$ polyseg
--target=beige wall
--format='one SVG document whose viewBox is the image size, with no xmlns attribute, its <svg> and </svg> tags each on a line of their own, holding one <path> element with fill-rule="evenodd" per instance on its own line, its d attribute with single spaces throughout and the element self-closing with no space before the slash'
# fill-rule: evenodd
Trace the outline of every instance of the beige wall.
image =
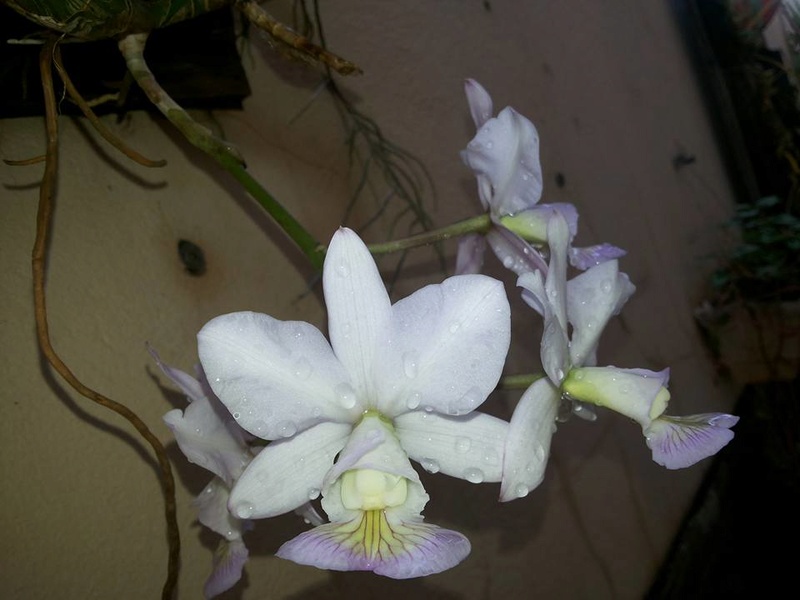
<svg viewBox="0 0 800 600">
<path fill-rule="evenodd" d="M 464 77 L 476 77 L 492 93 L 498 110 L 509 103 L 536 122 L 541 137 L 546 201 L 572 201 L 581 209 L 580 243 L 612 242 L 631 251 L 622 263 L 639 290 L 601 345 L 602 363 L 672 370 L 673 413 L 730 409 L 732 394 L 715 381 L 692 324 L 691 309 L 702 295 L 703 257 L 715 249 L 717 225 L 727 218 L 732 200 L 689 63 L 666 2 L 491 1 L 491 12 L 478 0 L 423 0 L 381 3 L 339 0 L 322 3 L 329 45 L 364 68 L 364 76 L 341 82 L 390 139 L 422 158 L 435 180 L 440 201 L 433 213 L 439 225 L 474 214 L 478 206 L 473 181 L 457 155 L 473 133 L 461 87 Z M 181 399 L 156 371 L 143 346 L 149 340 L 167 362 L 189 371 L 196 359 L 195 334 L 207 319 L 228 311 L 250 309 L 324 326 L 324 311 L 317 294 L 304 295 L 310 270 L 276 230 L 222 172 L 150 116 L 134 112 L 116 129 L 145 155 L 170 161 L 163 170 L 147 170 L 127 162 L 100 141 L 98 150 L 88 142 L 84 124 L 61 118 L 62 159 L 48 285 L 53 344 L 86 383 L 135 409 L 169 447 L 176 464 L 183 556 L 179 598 L 198 598 L 217 540 L 197 526 L 190 502 L 209 476 L 182 459 L 160 417 Z M 126 423 L 78 398 L 41 365 L 35 344 L 29 267 L 41 167 L 0 167 L 0 291 L 2 490 L 0 596 L 8 598 L 151 598 L 159 596 L 165 570 L 162 500 L 150 455 Z M 652 463 L 637 425 L 604 412 L 595 424 L 574 421 L 560 426 L 545 484 L 528 498 L 498 506 L 496 484 L 478 486 L 440 476 L 424 478 L 432 499 L 425 513 L 431 521 L 463 531 L 473 541 L 473 555 L 458 568 L 422 581 L 394 582 L 369 574 L 331 574 L 271 557 L 278 545 L 303 528 L 294 515 L 263 522 L 247 539 L 252 555 L 245 582 L 227 598 L 301 598 L 403 596 L 450 598 L 638 598 L 647 587 L 705 468 L 670 473 Z M 242 111 L 214 114 L 227 136 L 241 148 L 253 173 L 323 241 L 332 235 L 353 183 L 343 151 L 343 132 L 331 101 L 323 95 L 297 121 L 287 124 L 311 95 L 317 78 L 281 63 L 260 44 L 245 61 L 254 93 Z M 0 154 L 9 159 L 43 152 L 43 121 L 36 118 L 0 121 Z M 534 316 L 517 301 L 510 372 L 531 370 L 538 356 Z M 193 279 L 183 271 L 174 249 L 179 238 L 193 239 L 205 250 L 209 265 L 207 275 Z M 403 293 L 442 277 L 424 250 L 400 287 Z M 674 172 L 670 158 L 682 149 L 698 157 L 693 166 Z M 517 396 L 508 394 L 489 401 L 493 412 L 507 416 Z M 563 190 L 553 185 L 556 171 L 567 178 Z M 514 280 L 493 267 L 514 295 Z"/>
</svg>

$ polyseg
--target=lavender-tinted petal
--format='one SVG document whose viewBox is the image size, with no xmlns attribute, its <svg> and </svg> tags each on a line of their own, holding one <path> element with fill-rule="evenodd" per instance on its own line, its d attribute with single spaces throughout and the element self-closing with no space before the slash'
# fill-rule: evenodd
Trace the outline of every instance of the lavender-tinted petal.
<svg viewBox="0 0 800 600">
<path fill-rule="evenodd" d="M 240 580 L 243 568 L 249 556 L 248 550 L 241 539 L 230 541 L 222 540 L 213 558 L 213 569 L 204 586 L 204 595 L 208 600 L 230 589 Z"/>
<path fill-rule="evenodd" d="M 460 563 L 470 552 L 470 542 L 461 534 L 413 519 L 405 522 L 393 517 L 391 509 L 360 512 L 354 520 L 343 523 L 329 523 L 303 533 L 281 546 L 275 555 L 294 562 L 319 568 L 341 571 L 371 571 L 394 579 L 405 579 L 424 576 L 444 571 Z"/>
<path fill-rule="evenodd" d="M 164 374 L 176 385 L 180 388 L 187 397 L 192 401 L 206 396 L 202 388 L 201 382 L 190 375 L 178 369 L 169 366 L 162 362 L 158 353 L 153 347 L 147 344 L 146 348 Z"/>
<path fill-rule="evenodd" d="M 729 429 L 739 421 L 737 416 L 719 413 L 707 413 L 683 417 L 663 416 L 654 420 L 645 432 L 646 442 L 652 453 L 655 462 L 669 469 L 678 469 L 690 466 L 705 458 L 713 455 L 730 442 L 735 434 Z"/>
<path fill-rule="evenodd" d="M 603 243 L 597 245 L 580 248 L 570 248 L 570 264 L 575 267 L 581 270 L 585 270 L 609 260 L 621 258 L 627 254 L 625 250 L 607 243 Z"/>
<path fill-rule="evenodd" d="M 465 79 L 464 88 L 473 121 L 478 129 L 482 127 L 491 117 L 493 110 L 493 103 L 491 98 L 487 91 L 476 81 L 472 79 Z"/>
<path fill-rule="evenodd" d="M 504 227 L 498 226 L 492 228 L 486 236 L 486 239 L 493 251 L 504 267 L 520 276 L 528 272 L 541 271 L 543 275 L 547 273 L 548 267 L 540 252 L 517 235 Z"/>
<path fill-rule="evenodd" d="M 219 478 L 214 478 L 195 499 L 193 503 L 198 512 L 198 519 L 204 526 L 221 535 L 229 541 L 240 539 L 248 522 L 235 518 L 229 511 L 227 506 L 231 490 Z"/>
<path fill-rule="evenodd" d="M 483 234 L 473 233 L 465 236 L 459 240 L 455 272 L 456 275 L 477 274 L 481 272 L 483 266 L 486 243 Z"/>
</svg>

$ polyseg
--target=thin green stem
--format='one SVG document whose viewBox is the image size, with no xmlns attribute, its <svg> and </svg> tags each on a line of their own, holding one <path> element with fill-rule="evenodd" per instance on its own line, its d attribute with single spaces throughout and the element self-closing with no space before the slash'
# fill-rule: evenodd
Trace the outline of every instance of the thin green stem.
<svg viewBox="0 0 800 600">
<path fill-rule="evenodd" d="M 496 389 L 508 390 L 521 389 L 526 389 L 532 385 L 536 381 L 544 377 L 544 373 L 531 374 L 511 375 L 502 377 Z"/>
<path fill-rule="evenodd" d="M 286 233 L 306 256 L 316 270 L 321 271 L 325 254 L 325 248 L 268 192 L 253 178 L 237 160 L 226 154 L 218 154 L 213 156 L 245 189 L 267 212 Z"/>
<path fill-rule="evenodd" d="M 420 234 L 409 237 L 382 243 L 374 244 L 367 246 L 372 254 L 383 254 L 401 251 L 411 248 L 431 244 L 470 233 L 484 233 L 488 231 L 491 225 L 491 220 L 489 214 L 484 214 L 438 229 L 424 232 Z"/>
</svg>

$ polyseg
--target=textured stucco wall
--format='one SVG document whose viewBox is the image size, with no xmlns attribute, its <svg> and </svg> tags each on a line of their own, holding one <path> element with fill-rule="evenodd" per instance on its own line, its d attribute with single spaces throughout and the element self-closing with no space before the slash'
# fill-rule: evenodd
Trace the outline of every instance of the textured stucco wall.
<svg viewBox="0 0 800 600">
<path fill-rule="evenodd" d="M 573 201 L 581 211 L 580 243 L 612 242 L 631 251 L 621 264 L 639 290 L 601 344 L 601 363 L 658 369 L 671 365 L 674 414 L 730 408 L 731 393 L 715 381 L 692 324 L 691 309 L 700 296 L 704 256 L 713 251 L 717 225 L 729 215 L 731 197 L 687 58 L 665 2 L 492 1 L 490 11 L 478 0 L 417 0 L 387 3 L 329 1 L 322 6 L 330 47 L 361 64 L 366 74 L 341 84 L 380 125 L 387 137 L 422 158 L 436 182 L 439 204 L 432 212 L 439 225 L 472 215 L 479 208 L 473 181 L 457 155 L 473 133 L 461 87 L 464 77 L 476 77 L 493 94 L 497 110 L 509 103 L 535 121 L 541 136 L 546 201 Z M 134 408 L 164 442 L 172 440 L 160 416 L 182 400 L 156 371 L 143 346 L 149 340 L 169 363 L 189 371 L 196 358 L 194 334 L 211 316 L 235 310 L 256 309 L 282 319 L 304 319 L 324 328 L 324 311 L 317 293 L 304 295 L 311 272 L 278 232 L 227 176 L 183 142 L 162 122 L 137 112 L 116 127 L 130 144 L 148 156 L 167 158 L 168 167 L 151 172 L 123 160 L 81 124 L 61 118 L 62 160 L 48 282 L 50 324 L 54 344 L 77 375 L 91 386 Z M 71 393 L 41 364 L 35 344 L 29 267 L 41 167 L 13 168 L 0 164 L 0 336 L 2 513 L 0 596 L 11 598 L 151 598 L 159 595 L 165 568 L 162 500 L 150 455 L 126 423 Z M 554 440 L 554 458 L 542 487 L 525 499 L 497 506 L 497 485 L 478 486 L 441 477 L 423 477 L 432 499 L 425 513 L 430 521 L 460 530 L 470 537 L 474 552 L 461 567 L 423 581 L 392 582 L 369 574 L 329 574 L 271 557 L 278 545 L 303 528 L 294 515 L 262 522 L 248 540 L 252 555 L 245 582 L 227 598 L 405 597 L 476 598 L 637 598 L 646 589 L 704 469 L 668 472 L 652 463 L 637 426 L 605 412 L 596 423 L 572 422 L 561 426 Z M 332 235 L 353 184 L 343 149 L 344 134 L 330 100 L 321 95 L 299 119 L 289 121 L 310 98 L 318 79 L 256 47 L 245 61 L 254 91 L 243 112 L 215 113 L 215 119 L 246 156 L 252 172 L 322 241 Z M 179 488 L 178 503 L 184 553 L 179 598 L 199 598 L 217 539 L 199 529 L 189 502 L 209 477 L 185 461 L 171 442 Z M 0 120 L 0 154 L 11 159 L 41 154 L 44 141 L 41 119 Z M 532 369 L 538 354 L 534 317 L 517 301 L 510 373 Z M 201 279 L 185 274 L 174 250 L 179 238 L 192 239 L 205 250 L 210 268 Z M 398 288 L 403 293 L 442 277 L 424 251 Z M 697 163 L 676 173 L 670 158 L 681 149 L 697 156 Z M 490 401 L 496 414 L 508 416 L 517 396 L 510 393 Z M 514 279 L 492 266 L 514 295 Z M 563 189 L 554 184 L 556 172 L 566 177 Z"/>
</svg>

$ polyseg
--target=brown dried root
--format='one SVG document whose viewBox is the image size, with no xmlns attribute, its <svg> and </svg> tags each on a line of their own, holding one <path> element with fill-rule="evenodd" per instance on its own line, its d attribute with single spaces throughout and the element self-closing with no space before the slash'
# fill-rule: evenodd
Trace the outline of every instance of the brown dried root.
<svg viewBox="0 0 800 600">
<path fill-rule="evenodd" d="M 362 70 L 355 64 L 336 55 L 317 45 L 274 18 L 253 0 L 241 0 L 236 2 L 236 6 L 251 23 L 268 34 L 279 51 L 284 51 L 290 56 L 312 64 L 320 63 L 332 69 L 342 75 L 361 74 Z"/>
<path fill-rule="evenodd" d="M 150 160 L 129 147 L 99 120 L 90 107 L 75 87 L 63 65 L 60 48 L 57 44 L 54 49 L 54 65 L 71 99 L 80 109 L 91 124 L 100 135 L 114 147 L 136 163 L 146 167 L 162 167 L 166 165 L 166 160 Z"/>
<path fill-rule="evenodd" d="M 102 395 L 83 384 L 71 371 L 55 351 L 50 340 L 46 306 L 45 283 L 48 241 L 54 205 L 54 194 L 58 163 L 58 130 L 56 102 L 51 67 L 57 42 L 57 38 L 51 38 L 45 44 L 40 55 L 40 70 L 44 93 L 47 142 L 45 169 L 40 189 L 36 228 L 36 237 L 32 254 L 32 262 L 35 318 L 38 343 L 42 354 L 50 365 L 72 388 L 85 397 L 125 418 L 151 446 L 156 456 L 160 469 L 160 478 L 164 497 L 169 549 L 167 578 L 162 589 L 162 600 L 168 600 L 173 597 L 178 575 L 180 554 L 180 541 L 176 515 L 175 485 L 169 461 L 163 446 L 140 418 L 127 407 Z"/>
</svg>

